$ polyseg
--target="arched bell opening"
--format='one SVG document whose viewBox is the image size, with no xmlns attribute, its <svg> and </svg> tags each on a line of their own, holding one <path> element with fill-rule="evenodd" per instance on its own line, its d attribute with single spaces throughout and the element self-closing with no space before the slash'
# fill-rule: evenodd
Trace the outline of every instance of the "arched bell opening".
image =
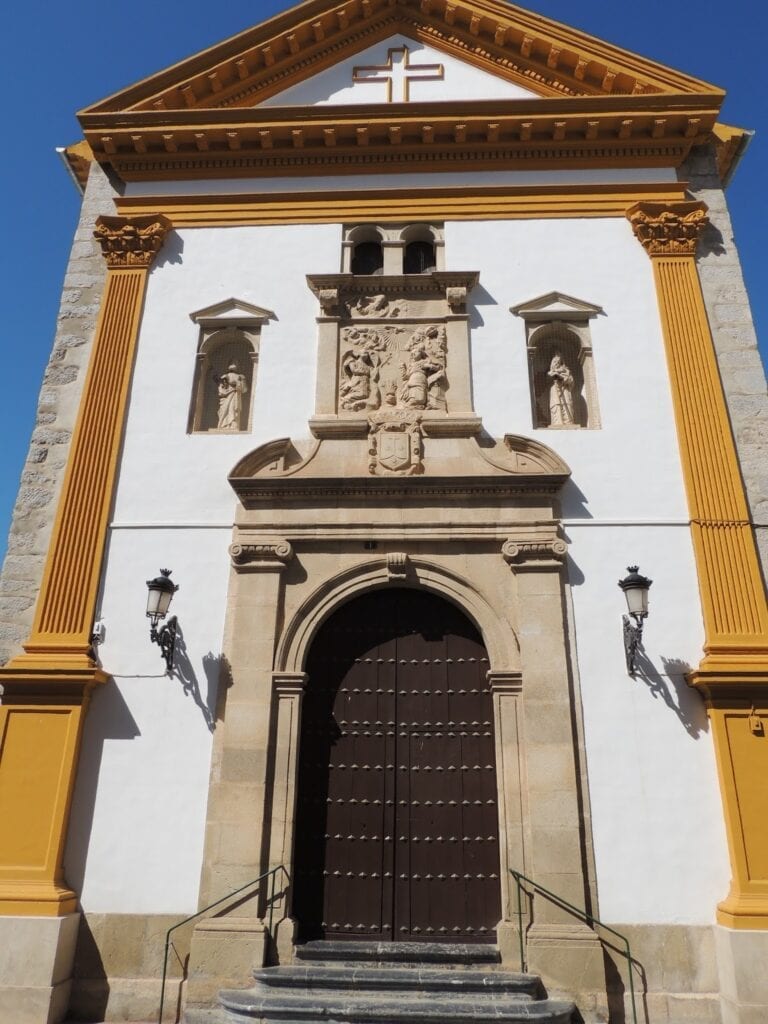
<svg viewBox="0 0 768 1024">
<path fill-rule="evenodd" d="M 312 640 L 307 659 L 298 766 L 293 909 L 301 939 L 494 942 L 501 913 L 499 835 L 493 713 L 488 654 L 477 627 L 457 606 L 429 591 L 391 587 L 369 591 L 346 602 L 324 621 Z"/>
</svg>

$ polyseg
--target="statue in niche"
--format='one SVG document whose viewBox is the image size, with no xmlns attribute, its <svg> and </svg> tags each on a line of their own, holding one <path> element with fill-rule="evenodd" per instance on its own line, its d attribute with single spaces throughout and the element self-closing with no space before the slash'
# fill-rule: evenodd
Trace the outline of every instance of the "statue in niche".
<svg viewBox="0 0 768 1024">
<path fill-rule="evenodd" d="M 217 386 L 218 396 L 218 417 L 217 428 L 221 430 L 234 431 L 240 431 L 243 399 L 248 389 L 245 376 L 241 373 L 237 364 L 233 363 L 227 367 L 226 372 L 220 375 L 213 374 L 213 378 Z"/>
<path fill-rule="evenodd" d="M 446 409 L 445 390 L 447 383 L 446 372 L 446 347 L 444 329 L 436 325 L 417 328 L 407 346 L 409 361 L 401 364 L 401 375 L 403 382 L 400 395 L 402 404 L 407 408 L 442 410 Z"/>
<path fill-rule="evenodd" d="M 368 331 L 364 333 L 353 329 L 347 335 L 354 346 L 345 356 L 342 362 L 342 376 L 339 394 L 341 407 L 348 410 L 357 411 L 365 408 L 376 409 L 382 404 L 379 383 L 381 355 L 377 350 L 380 346 L 380 339 L 376 333 Z"/>
<path fill-rule="evenodd" d="M 563 426 L 571 426 L 575 424 L 574 409 L 574 379 L 570 370 L 564 361 L 560 352 L 555 352 L 551 361 L 547 376 L 550 382 L 548 393 L 549 425 L 554 427 Z"/>
</svg>

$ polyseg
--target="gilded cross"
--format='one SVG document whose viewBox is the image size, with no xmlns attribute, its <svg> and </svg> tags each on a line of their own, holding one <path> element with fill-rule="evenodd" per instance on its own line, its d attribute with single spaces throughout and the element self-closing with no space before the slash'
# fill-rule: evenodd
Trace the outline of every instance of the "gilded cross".
<svg viewBox="0 0 768 1024">
<path fill-rule="evenodd" d="M 444 66 L 440 64 L 411 64 L 408 46 L 388 49 L 387 63 L 382 65 L 353 67 L 353 83 L 378 83 L 385 82 L 387 86 L 387 102 L 408 102 L 410 81 L 444 80 Z"/>
</svg>

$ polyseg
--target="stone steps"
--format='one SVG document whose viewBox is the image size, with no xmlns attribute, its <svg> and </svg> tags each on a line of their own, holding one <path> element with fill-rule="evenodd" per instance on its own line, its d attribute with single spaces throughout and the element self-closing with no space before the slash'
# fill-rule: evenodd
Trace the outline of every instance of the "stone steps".
<svg viewBox="0 0 768 1024">
<path fill-rule="evenodd" d="M 442 993 L 447 996 L 471 993 L 490 998 L 512 993 L 529 1000 L 537 998 L 541 995 L 538 979 L 533 976 L 496 971 L 473 971 L 419 967 L 414 969 L 385 966 L 362 967 L 358 965 L 330 966 L 318 965 L 285 967 L 278 970 L 267 968 L 254 971 L 256 983 L 268 988 L 282 989 L 289 988 L 311 992 L 338 990 L 345 992 L 368 991 L 402 992 L 408 994 Z"/>
<path fill-rule="evenodd" d="M 542 988 L 538 977 L 501 970 L 498 951 L 493 946 L 417 943 L 313 942 L 296 948 L 296 964 L 254 970 L 255 986 L 247 990 L 226 990 L 220 993 L 221 1020 L 232 1024 L 250 1019 L 270 1024 L 315 1024 L 322 1021 L 337 1024 L 534 1024 L 572 1024 L 575 1018 L 574 1004 L 541 998 Z"/>
<path fill-rule="evenodd" d="M 312 941 L 296 947 L 295 952 L 297 961 L 320 963 L 330 962 L 369 963 L 395 963 L 410 967 L 428 964 L 443 964 L 456 968 L 500 963 L 500 957 L 497 947 L 487 944 L 468 944 L 417 942 Z"/>
</svg>

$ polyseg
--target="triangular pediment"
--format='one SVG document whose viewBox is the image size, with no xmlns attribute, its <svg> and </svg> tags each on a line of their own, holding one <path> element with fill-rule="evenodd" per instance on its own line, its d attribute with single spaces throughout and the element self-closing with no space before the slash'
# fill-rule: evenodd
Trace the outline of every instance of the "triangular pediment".
<svg viewBox="0 0 768 1024">
<path fill-rule="evenodd" d="M 603 308 L 557 291 L 553 291 L 510 308 L 510 312 L 528 321 L 544 321 L 576 319 L 584 320 L 593 318 L 604 313 Z"/>
<path fill-rule="evenodd" d="M 692 148 L 710 139 L 724 96 L 722 89 L 499 0 L 307 0 L 283 13 L 79 112 L 90 153 L 123 180 L 295 174 L 368 173 L 372 170 L 432 168 L 450 161 L 454 170 L 508 167 L 522 160 L 527 168 L 618 166 L 680 166 Z"/>
<path fill-rule="evenodd" d="M 402 35 L 541 97 L 611 96 L 661 93 L 723 95 L 716 87 L 539 15 L 497 0 L 348 0 L 306 0 L 287 11 L 87 108 L 82 114 L 115 111 L 251 108 L 394 36 Z"/>
<path fill-rule="evenodd" d="M 277 318 L 274 312 L 235 298 L 229 298 L 220 302 L 189 314 L 194 323 L 208 327 L 235 325 L 242 326 L 251 326 L 262 325 Z"/>
</svg>

